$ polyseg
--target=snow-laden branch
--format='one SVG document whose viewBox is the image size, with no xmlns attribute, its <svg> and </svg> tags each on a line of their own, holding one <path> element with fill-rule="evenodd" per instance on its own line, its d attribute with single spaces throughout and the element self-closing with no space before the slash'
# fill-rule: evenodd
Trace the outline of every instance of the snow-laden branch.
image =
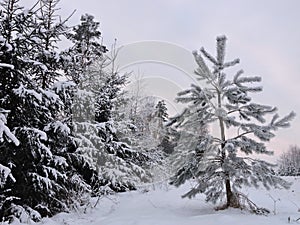
<svg viewBox="0 0 300 225">
<path fill-rule="evenodd" d="M 14 69 L 14 65 L 5 63 L 0 63 L 0 67 L 8 68 L 13 69 Z"/>
</svg>

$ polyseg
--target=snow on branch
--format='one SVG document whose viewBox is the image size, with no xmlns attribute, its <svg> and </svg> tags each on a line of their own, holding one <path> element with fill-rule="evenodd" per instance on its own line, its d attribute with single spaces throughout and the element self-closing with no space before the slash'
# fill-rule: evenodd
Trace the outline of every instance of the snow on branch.
<svg viewBox="0 0 300 225">
<path fill-rule="evenodd" d="M 224 63 L 223 68 L 225 68 L 233 66 L 239 63 L 240 63 L 240 58 L 239 60 L 238 58 L 234 60 L 229 62 Z"/>
<path fill-rule="evenodd" d="M 218 66 L 219 65 L 216 59 L 212 56 L 202 47 L 200 50 L 204 56 L 216 66 Z"/>
<path fill-rule="evenodd" d="M 283 118 L 277 121 L 277 119 L 280 117 L 276 114 L 275 114 L 271 122 L 271 125 L 275 131 L 276 130 L 279 128 L 286 128 L 290 126 L 290 121 L 295 118 L 296 114 L 296 113 L 292 111 L 292 112 Z"/>
<path fill-rule="evenodd" d="M 197 51 L 193 51 L 193 53 L 195 60 L 197 63 L 199 67 L 195 70 L 195 73 L 200 76 L 203 78 L 201 79 L 205 79 L 205 77 L 207 77 L 211 75 L 211 73 L 205 62 L 202 57 Z"/>
<path fill-rule="evenodd" d="M 6 118 L 5 114 L 1 113 L 4 111 L 0 108 L 0 142 L 3 142 L 4 140 L 4 136 L 9 142 L 12 141 L 17 147 L 20 143 L 19 141 L 15 136 L 5 124 L 6 124 Z"/>
<path fill-rule="evenodd" d="M 222 36 L 217 37 L 217 58 L 219 65 L 223 65 L 225 57 L 226 41 L 227 40 L 226 36 L 222 35 Z"/>
<path fill-rule="evenodd" d="M 1 164 L 0 165 L 0 187 L 5 183 L 8 177 L 14 182 L 16 181 L 12 174 L 11 173 L 11 169 Z"/>
<path fill-rule="evenodd" d="M 0 63 L 0 67 L 1 67 L 7 68 L 14 69 L 14 65 L 9 64 L 5 63 Z"/>
<path fill-rule="evenodd" d="M 20 87 L 13 90 L 16 95 L 23 97 L 31 96 L 35 97 L 38 101 L 42 101 L 42 95 L 34 90 L 29 89 L 25 88 L 22 84 L 19 86 Z"/>
</svg>

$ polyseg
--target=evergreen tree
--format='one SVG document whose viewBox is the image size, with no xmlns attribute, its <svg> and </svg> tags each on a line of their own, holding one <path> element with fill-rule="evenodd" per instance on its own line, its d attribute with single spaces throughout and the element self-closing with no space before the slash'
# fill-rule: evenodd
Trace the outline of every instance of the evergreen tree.
<svg viewBox="0 0 300 225">
<path fill-rule="evenodd" d="M 117 133 L 121 133 L 116 128 L 115 113 L 121 90 L 126 80 L 126 75 L 122 76 L 115 70 L 114 65 L 116 54 L 115 46 L 114 45 L 110 55 L 104 53 L 108 50 L 100 43 L 101 39 L 99 28 L 99 23 L 94 21 L 94 17 L 90 15 L 85 15 L 81 17 L 81 24 L 75 27 L 68 37 L 74 44 L 64 55 L 66 59 L 71 58 L 71 64 L 65 64 L 65 72 L 76 84 L 72 102 L 72 116 L 75 139 L 78 144 L 78 150 L 84 154 L 87 160 L 91 163 L 98 174 L 98 178 L 95 184 L 95 193 L 102 194 L 135 189 L 136 184 L 142 180 L 145 176 L 145 172 L 141 167 L 136 164 L 142 156 L 136 152 L 127 144 L 120 140 Z"/>
<path fill-rule="evenodd" d="M 10 111 L 6 118 L 1 115 L 2 123 L 7 122 L 6 126 L 3 126 L 5 135 L 14 140 L 6 128 L 12 131 L 20 143 L 16 145 L 7 141 L 2 142 L 0 146 L 0 164 L 5 166 L 5 171 L 10 171 L 13 179 L 7 179 L 5 183 L 0 186 L 1 199 L 5 199 L 0 208 L 0 217 L 6 219 L 15 216 L 22 219 L 25 213 L 31 219 L 38 220 L 42 216 L 50 215 L 62 211 L 67 211 L 74 203 L 78 199 L 78 194 L 90 192 L 90 188 L 77 169 L 77 163 L 86 164 L 79 154 L 75 152 L 73 143 L 70 139 L 70 128 L 58 117 L 63 110 L 64 104 L 59 97 L 50 89 L 43 89 L 43 87 L 49 87 L 53 81 L 48 79 L 38 83 L 33 78 L 38 77 L 40 68 L 47 68 L 49 61 L 38 61 L 33 53 L 38 52 L 36 31 L 39 27 L 36 22 L 38 17 L 35 9 L 25 10 L 18 5 L 18 0 L 6 0 L 0 3 L 1 8 L 0 27 L 0 108 Z M 49 76 L 55 76 L 56 71 L 46 70 Z"/>
<path fill-rule="evenodd" d="M 12 174 L 8 164 L 7 162 L 1 162 L 0 165 L 0 207 L 2 208 L 6 201 L 10 201 L 9 200 L 6 195 L 5 197 L 5 192 L 7 192 L 10 190 L 4 189 L 5 184 L 9 179 L 11 183 L 15 182 L 15 179 Z M 6 118 L 9 111 L 0 108 L 0 143 L 2 146 L 3 142 L 13 142 L 13 144 L 17 146 L 20 144 L 19 141 L 6 125 L 7 121 Z"/>
<path fill-rule="evenodd" d="M 160 100 L 155 107 L 156 112 L 155 110 L 153 117 L 154 121 L 156 123 L 155 132 L 154 130 L 154 135 L 157 139 L 161 140 L 164 135 L 165 131 L 164 129 L 164 125 L 163 123 L 167 121 L 168 117 L 167 108 L 165 103 L 164 100 Z"/>
<path fill-rule="evenodd" d="M 159 118 L 162 122 L 166 122 L 168 118 L 167 108 L 165 103 L 164 100 L 160 100 L 157 104 L 155 108 L 156 108 L 155 117 Z"/>
<path fill-rule="evenodd" d="M 78 87 L 72 109 L 73 113 L 74 127 L 77 134 L 77 141 L 79 143 L 79 148 L 87 157 L 98 172 L 100 179 L 98 185 L 100 194 L 106 193 L 117 192 L 135 189 L 136 184 L 146 177 L 145 171 L 141 167 L 136 164 L 143 156 L 134 151 L 127 143 L 121 141 L 117 135 L 116 122 L 113 116 L 113 113 L 121 87 L 124 81 L 124 77 L 115 72 L 111 72 L 105 63 L 100 65 L 105 67 L 98 67 L 98 72 L 95 67 L 87 71 L 87 73 L 80 77 L 81 82 Z"/>
<path fill-rule="evenodd" d="M 261 87 L 253 84 L 262 80 L 259 76 L 251 77 L 243 76 L 243 70 L 238 71 L 231 79 L 224 73 L 224 69 L 239 64 L 239 59 L 229 62 L 225 62 L 225 52 L 226 36 L 217 37 L 217 58 L 212 57 L 203 47 L 199 52 L 193 52 L 198 68 L 194 71 L 198 79 L 206 82 L 207 87 L 201 87 L 197 84 L 193 84 L 191 88 L 178 94 L 178 102 L 189 103 L 189 107 L 179 116 L 175 118 L 171 122 L 189 134 L 181 138 L 182 143 L 178 144 L 175 162 L 177 173 L 172 179 L 171 183 L 178 186 L 191 178 L 195 178 L 196 184 L 184 197 L 193 197 L 199 193 L 205 193 L 207 201 L 217 202 L 225 196 L 227 201 L 224 207 L 243 207 L 240 201 L 246 197 L 237 191 L 244 185 L 257 187 L 261 182 L 265 188 L 276 187 L 288 188 L 289 184 L 275 175 L 271 164 L 259 159 L 249 156 L 253 154 L 265 154 L 269 155 L 273 153 L 266 148 L 265 143 L 275 136 L 274 132 L 280 128 L 288 127 L 291 119 L 295 116 L 294 112 L 280 119 L 274 107 L 254 103 L 248 94 L 262 91 Z M 220 136 L 204 132 L 198 132 L 201 127 L 205 129 L 213 122 L 217 122 Z M 211 71 L 204 60 L 203 56 L 214 65 Z M 273 116 L 269 123 L 265 118 L 268 114 Z M 259 210 L 251 205 L 250 209 Z"/>
<path fill-rule="evenodd" d="M 163 137 L 159 145 L 158 144 L 158 148 L 162 150 L 165 154 L 169 155 L 173 153 L 176 146 L 177 146 L 178 142 L 180 139 L 180 133 L 178 130 L 171 127 L 167 127 L 166 125 L 165 129 L 166 129 Z"/>
<path fill-rule="evenodd" d="M 67 20 L 62 21 L 60 16 L 57 13 L 60 0 L 39 0 L 39 7 L 35 15 L 35 21 L 34 19 L 35 27 L 31 31 L 32 49 L 30 57 L 28 61 L 39 66 L 33 66 L 30 68 L 30 72 L 32 75 L 34 80 L 44 89 L 51 87 L 52 84 L 57 81 L 60 76 L 62 76 L 60 70 L 62 68 L 61 61 L 62 63 L 62 58 L 57 45 L 61 41 L 61 37 L 66 35 L 68 28 L 66 25 Z"/>
<path fill-rule="evenodd" d="M 81 16 L 81 23 L 73 28 L 72 31 L 67 34 L 67 38 L 73 43 L 73 46 L 64 53 L 64 58 L 66 59 L 66 63 L 64 65 L 64 70 L 67 76 L 71 78 L 74 82 L 79 83 L 81 75 L 86 72 L 87 68 L 94 63 L 98 61 L 103 57 L 103 53 L 107 52 L 107 48 L 101 43 L 102 38 L 99 29 L 100 23 L 95 21 L 93 15 L 86 14 Z"/>
</svg>

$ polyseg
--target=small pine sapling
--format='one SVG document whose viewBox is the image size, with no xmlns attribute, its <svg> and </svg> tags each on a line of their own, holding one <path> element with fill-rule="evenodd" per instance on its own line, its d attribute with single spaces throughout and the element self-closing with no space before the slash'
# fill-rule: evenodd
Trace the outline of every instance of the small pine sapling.
<svg viewBox="0 0 300 225">
<path fill-rule="evenodd" d="M 189 179 L 194 178 L 196 182 L 195 186 L 182 197 L 192 197 L 203 192 L 206 196 L 206 200 L 214 203 L 219 202 L 225 197 L 227 202 L 221 208 L 235 207 L 240 208 L 244 207 L 241 201 L 245 196 L 238 191 L 244 186 L 251 186 L 258 187 L 260 183 L 267 189 L 280 187 L 289 188 L 289 183 L 274 174 L 273 165 L 261 159 L 250 156 L 256 154 L 272 155 L 274 153 L 266 148 L 265 143 L 271 140 L 275 136 L 274 132 L 281 128 L 289 127 L 291 121 L 295 116 L 294 111 L 281 119 L 276 112 L 278 108 L 252 102 L 250 94 L 262 91 L 262 87 L 254 85 L 262 80 L 257 76 L 249 77 L 243 75 L 243 70 L 239 70 L 233 77 L 228 77 L 224 70 L 239 63 L 239 58 L 229 62 L 225 62 L 225 56 L 226 36 L 219 36 L 217 40 L 217 57 L 215 58 L 204 49 L 193 52 L 194 58 L 199 67 L 194 71 L 198 79 L 206 82 L 205 88 L 197 84 L 192 84 L 190 89 L 180 92 L 176 101 L 189 104 L 182 114 L 173 118 L 169 124 L 178 127 L 185 135 L 176 148 L 174 163 L 176 173 L 171 180 L 172 185 L 179 186 Z M 212 134 L 206 131 L 200 132 L 203 128 L 207 128 L 213 123 L 217 125 L 218 135 Z M 260 212 L 255 205 L 251 203 L 250 211 Z M 204 58 L 208 60 L 213 65 L 211 70 L 207 65 Z M 267 121 L 266 117 L 271 119 Z"/>
</svg>

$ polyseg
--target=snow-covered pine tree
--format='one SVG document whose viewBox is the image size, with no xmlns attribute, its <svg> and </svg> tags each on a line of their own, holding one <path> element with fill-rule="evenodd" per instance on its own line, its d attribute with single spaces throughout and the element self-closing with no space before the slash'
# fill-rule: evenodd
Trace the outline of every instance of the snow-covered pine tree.
<svg viewBox="0 0 300 225">
<path fill-rule="evenodd" d="M 87 14 L 81 16 L 80 24 L 74 27 L 73 27 L 72 31 L 67 33 L 67 37 L 73 44 L 73 46 L 63 53 L 65 61 L 64 66 L 64 70 L 67 76 L 71 78 L 74 82 L 78 84 L 80 82 L 80 78 L 86 71 L 89 66 L 97 61 L 103 57 L 103 53 L 107 52 L 107 48 L 102 44 L 102 40 L 101 33 L 99 30 L 99 22 L 94 21 L 94 16 Z"/>
<path fill-rule="evenodd" d="M 273 153 L 266 148 L 265 143 L 275 136 L 274 132 L 280 128 L 287 128 L 295 115 L 293 112 L 280 119 L 274 107 L 254 103 L 249 94 L 262 91 L 262 87 L 253 84 L 262 80 L 258 76 L 251 77 L 244 76 L 241 69 L 230 79 L 223 70 L 239 63 L 239 58 L 229 62 L 225 62 L 225 54 L 226 36 L 219 36 L 217 40 L 217 54 L 216 58 L 212 56 L 203 48 L 198 52 L 193 52 L 198 68 L 194 71 L 198 79 L 206 81 L 205 88 L 197 84 L 192 84 L 191 88 L 178 94 L 177 101 L 189 104 L 185 111 L 179 116 L 173 118 L 171 124 L 175 124 L 186 133 L 177 147 L 177 151 L 174 164 L 177 169 L 176 175 L 171 179 L 171 183 L 177 186 L 181 185 L 188 179 L 195 178 L 196 185 L 183 197 L 193 197 L 200 192 L 206 194 L 206 200 L 216 203 L 226 196 L 226 203 L 223 207 L 243 207 L 240 201 L 246 197 L 238 191 L 243 185 L 257 187 L 261 183 L 265 188 L 276 187 L 289 187 L 288 183 L 274 174 L 272 164 L 250 155 L 255 154 L 265 154 L 269 155 Z M 199 132 L 201 128 L 205 128 L 214 121 L 217 125 L 220 136 L 206 132 Z M 203 56 L 214 65 L 210 71 L 204 60 Z M 274 115 L 267 123 L 266 116 Z M 251 208 L 255 211 L 258 208 Z"/>
<path fill-rule="evenodd" d="M 36 39 L 34 31 L 37 27 L 35 10 L 24 10 L 18 4 L 18 0 L 4 0 L 0 5 L 1 9 L 0 26 L 0 108 L 10 111 L 6 118 L 8 128 L 13 132 L 21 144 L 17 146 L 6 141 L 1 143 L 0 148 L 1 155 L 0 164 L 7 166 L 15 180 L 7 180 L 0 188 L 1 196 L 6 200 L 0 209 L 0 219 L 18 217 L 22 219 L 25 214 L 27 222 L 29 218 L 36 220 L 40 219 L 40 214 L 44 216 L 67 210 L 73 205 L 75 198 L 78 198 L 79 191 L 88 192 L 89 186 L 78 172 L 73 158 L 80 159 L 78 153 L 74 152 L 71 141 L 69 141 L 70 129 L 63 122 L 56 119 L 64 106 L 58 95 L 49 89 L 45 90 L 36 83 L 32 78 L 36 77 L 33 71 L 38 71 L 38 67 L 48 67 L 42 62 L 37 61 L 32 53 L 37 51 L 35 43 Z M 48 81 L 44 85 L 49 86 L 52 81 Z"/>
</svg>

